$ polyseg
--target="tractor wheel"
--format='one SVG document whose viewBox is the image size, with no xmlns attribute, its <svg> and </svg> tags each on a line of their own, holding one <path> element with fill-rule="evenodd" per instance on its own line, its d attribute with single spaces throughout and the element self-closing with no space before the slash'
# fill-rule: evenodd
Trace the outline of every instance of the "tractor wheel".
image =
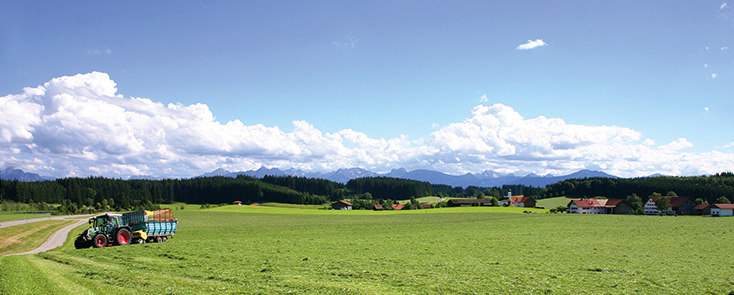
<svg viewBox="0 0 734 295">
<path fill-rule="evenodd" d="M 131 231 L 125 228 L 123 228 L 118 230 L 115 236 L 115 241 L 117 245 L 127 245 L 131 243 L 132 237 Z"/>
<path fill-rule="evenodd" d="M 75 243 L 74 244 L 76 249 L 82 249 L 91 247 L 92 245 L 91 241 L 88 241 L 81 236 L 79 236 L 75 241 Z"/>
<path fill-rule="evenodd" d="M 99 248 L 107 246 L 108 240 L 105 234 L 98 234 L 96 235 L 95 235 L 92 241 L 92 246 L 96 248 Z"/>
</svg>

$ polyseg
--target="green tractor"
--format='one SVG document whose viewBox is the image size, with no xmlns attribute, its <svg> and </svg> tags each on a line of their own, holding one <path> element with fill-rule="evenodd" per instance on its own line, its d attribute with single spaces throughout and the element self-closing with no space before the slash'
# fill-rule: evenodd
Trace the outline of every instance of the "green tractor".
<svg viewBox="0 0 734 295">
<path fill-rule="evenodd" d="M 133 238 L 133 234 L 129 225 L 124 222 L 121 214 L 106 213 L 89 219 L 90 227 L 83 232 L 75 241 L 75 248 L 79 249 L 93 247 L 98 248 L 110 245 L 126 245 L 130 244 Z"/>
</svg>

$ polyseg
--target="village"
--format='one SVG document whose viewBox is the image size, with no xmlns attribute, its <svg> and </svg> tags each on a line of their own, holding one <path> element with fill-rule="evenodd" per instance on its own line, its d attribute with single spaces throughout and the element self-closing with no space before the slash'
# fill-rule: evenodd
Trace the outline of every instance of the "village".
<svg viewBox="0 0 734 295">
<path fill-rule="evenodd" d="M 734 204 L 698 204 L 692 197 L 678 196 L 653 196 L 644 205 L 644 215 L 692 215 L 717 217 L 734 216 Z M 628 215 L 633 214 L 632 204 L 623 199 L 611 199 L 596 198 L 592 199 L 573 199 L 566 205 L 568 214 L 617 214 Z M 495 201 L 489 198 L 475 199 L 451 199 L 446 203 L 450 207 L 496 206 L 509 206 L 527 208 L 544 208 L 536 206 L 536 201 L 533 197 L 509 196 Z M 352 204 L 343 200 L 331 204 L 331 210 L 352 210 Z M 663 212 L 657 208 L 656 201 L 660 198 L 667 198 L 671 207 Z M 392 204 L 392 210 L 401 210 L 405 209 L 405 204 Z M 373 210 L 378 211 L 386 210 L 382 205 L 375 205 Z M 430 209 L 432 205 L 422 204 L 420 209 Z"/>
</svg>

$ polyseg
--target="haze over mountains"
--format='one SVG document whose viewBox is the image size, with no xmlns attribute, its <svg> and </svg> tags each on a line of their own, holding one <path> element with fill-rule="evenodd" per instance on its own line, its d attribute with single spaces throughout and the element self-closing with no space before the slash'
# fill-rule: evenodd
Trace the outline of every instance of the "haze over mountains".
<svg viewBox="0 0 734 295">
<path fill-rule="evenodd" d="M 359 168 L 341 169 L 326 173 L 310 172 L 294 169 L 283 170 L 276 168 L 268 168 L 262 167 L 256 170 L 233 172 L 221 168 L 195 177 L 207 177 L 216 176 L 235 177 L 239 175 L 244 175 L 261 178 L 267 175 L 276 176 L 294 176 L 325 179 L 346 184 L 351 179 L 363 177 L 388 177 L 401 178 L 428 182 L 432 184 L 440 184 L 465 187 L 470 186 L 489 187 L 518 184 L 537 187 L 541 187 L 568 179 L 594 177 L 620 178 L 600 171 L 588 170 L 581 170 L 571 174 L 559 176 L 549 175 L 540 176 L 532 173 L 524 176 L 519 176 L 512 174 L 502 174 L 488 170 L 481 173 L 469 173 L 462 175 L 452 175 L 441 172 L 429 170 L 418 170 L 408 171 L 404 168 L 394 169 L 387 173 L 378 173 Z M 52 177 L 45 177 L 35 173 L 30 173 L 14 167 L 9 167 L 0 171 L 0 179 L 26 181 L 41 181 L 55 179 Z M 163 179 L 162 177 L 142 176 L 135 176 L 128 179 L 145 179 L 156 180 Z"/>
<path fill-rule="evenodd" d="M 311 173 L 294 169 L 282 170 L 275 168 L 269 169 L 263 167 L 257 170 L 237 172 L 231 172 L 224 169 L 218 169 L 200 176 L 222 176 L 235 177 L 240 174 L 260 178 L 267 175 L 278 176 L 296 176 L 325 179 L 337 182 L 345 183 L 354 178 L 379 176 L 401 178 L 428 182 L 432 184 L 441 184 L 464 187 L 471 186 L 488 187 L 501 186 L 507 184 L 520 184 L 530 186 L 541 187 L 571 178 L 600 177 L 619 178 L 603 172 L 590 170 L 582 170 L 568 175 L 558 176 L 549 175 L 541 176 L 532 173 L 525 176 L 518 176 L 511 174 L 501 174 L 488 170 L 481 173 L 469 173 L 462 175 L 452 175 L 441 172 L 429 170 L 420 170 L 408 171 L 402 168 L 394 169 L 387 173 L 377 173 L 359 168 L 341 169 L 327 173 Z"/>
</svg>

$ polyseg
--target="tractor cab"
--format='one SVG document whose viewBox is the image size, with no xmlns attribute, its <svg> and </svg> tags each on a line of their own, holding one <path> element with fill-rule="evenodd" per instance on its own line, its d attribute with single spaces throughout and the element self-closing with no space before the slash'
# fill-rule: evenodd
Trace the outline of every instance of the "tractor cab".
<svg viewBox="0 0 734 295">
<path fill-rule="evenodd" d="M 115 228 L 123 224 L 122 215 L 118 214 L 106 213 L 89 219 L 89 223 L 91 227 L 96 229 L 97 232 L 104 231 L 108 230 L 112 228 Z"/>
</svg>

